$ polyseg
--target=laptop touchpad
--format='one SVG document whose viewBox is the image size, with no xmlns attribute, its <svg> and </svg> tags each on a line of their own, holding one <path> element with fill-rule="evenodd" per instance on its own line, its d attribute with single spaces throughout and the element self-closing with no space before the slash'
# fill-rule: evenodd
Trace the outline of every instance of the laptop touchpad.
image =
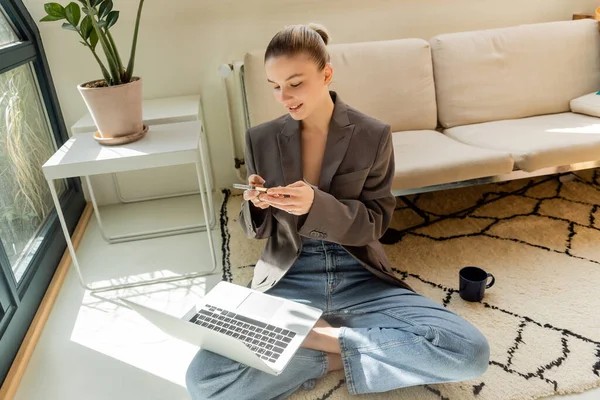
<svg viewBox="0 0 600 400">
<path fill-rule="evenodd" d="M 244 315 L 253 315 L 265 319 L 270 319 L 281 306 L 283 305 L 284 301 L 279 299 L 252 292 L 237 308 L 237 312 Z"/>
</svg>

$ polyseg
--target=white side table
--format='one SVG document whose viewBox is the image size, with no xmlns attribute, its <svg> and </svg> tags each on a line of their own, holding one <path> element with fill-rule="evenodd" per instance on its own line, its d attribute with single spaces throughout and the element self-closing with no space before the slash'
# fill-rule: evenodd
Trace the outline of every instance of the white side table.
<svg viewBox="0 0 600 400">
<path fill-rule="evenodd" d="M 200 121 L 190 121 L 177 123 L 151 126 L 145 138 L 137 142 L 119 146 L 102 146 L 95 141 L 92 133 L 82 133 L 71 138 L 42 166 L 43 172 L 47 180 L 68 247 L 82 286 L 91 291 L 109 290 L 191 278 L 215 273 L 217 266 L 216 255 L 210 228 L 206 229 L 213 267 L 210 271 L 187 274 L 177 277 L 163 278 L 127 284 L 92 287 L 86 283 L 81 272 L 55 188 L 54 180 L 78 177 L 84 177 L 94 207 L 94 211 L 99 227 L 103 231 L 101 218 L 89 179 L 91 175 L 121 172 L 157 167 L 162 167 L 189 164 L 195 164 L 205 221 L 208 225 L 209 217 L 209 202 L 212 196 L 206 189 L 205 184 L 208 180 L 206 163 L 202 150 L 202 125 Z M 103 233 L 104 240 L 113 243 L 163 236 L 174 233 L 173 229 L 122 235 L 109 238 Z M 193 227 L 180 227 L 176 233 L 192 232 Z"/>
<path fill-rule="evenodd" d="M 173 97 L 143 100 L 143 123 L 149 126 L 191 121 L 202 121 L 200 95 L 190 95 Z M 198 191 L 190 191 L 172 194 L 141 197 L 130 199 L 125 198 L 122 193 L 118 173 L 112 173 L 111 177 L 117 197 L 121 203 L 130 203 L 198 194 Z M 184 229 L 180 227 L 174 227 L 170 229 L 156 232 L 161 232 L 165 234 L 205 231 L 207 225 L 214 229 L 216 222 L 216 216 L 212 196 L 208 196 L 210 219 L 209 223 L 188 226 Z M 88 112 L 77 121 L 70 129 L 73 136 L 83 133 L 87 133 L 96 131 L 96 126 L 91 116 Z M 209 158 L 207 153 L 206 138 L 204 130 L 201 131 L 200 151 L 207 162 L 203 166 L 207 172 L 206 191 L 211 194 L 213 188 L 212 175 Z M 132 240 L 146 238 L 129 235 Z M 106 237 L 105 231 L 101 228 L 102 235 Z"/>
</svg>

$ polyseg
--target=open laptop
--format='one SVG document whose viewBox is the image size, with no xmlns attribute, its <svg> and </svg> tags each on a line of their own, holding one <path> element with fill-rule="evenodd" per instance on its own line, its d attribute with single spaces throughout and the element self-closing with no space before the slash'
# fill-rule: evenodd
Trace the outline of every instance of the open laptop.
<svg viewBox="0 0 600 400">
<path fill-rule="evenodd" d="M 123 298 L 119 297 L 125 304 L 166 333 L 172 336 L 254 368 L 273 375 L 280 375 L 322 314 L 322 310 L 306 305 L 260 292 L 243 286 L 221 281 L 212 290 L 208 292 L 199 305 L 193 307 L 181 318 L 147 307 Z"/>
</svg>

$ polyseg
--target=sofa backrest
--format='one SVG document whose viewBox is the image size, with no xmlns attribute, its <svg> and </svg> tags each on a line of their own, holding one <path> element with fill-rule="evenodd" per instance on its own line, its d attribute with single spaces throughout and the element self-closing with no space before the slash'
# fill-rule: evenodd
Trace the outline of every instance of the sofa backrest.
<svg viewBox="0 0 600 400">
<path fill-rule="evenodd" d="M 379 119 L 391 125 L 393 131 L 435 129 L 437 122 L 437 115 L 430 46 L 427 41 L 420 39 L 402 39 L 396 40 L 328 45 L 334 72 L 333 80 L 330 89 L 336 91 L 345 103 L 371 116 Z M 247 101 L 251 127 L 278 117 L 285 113 L 283 106 L 274 99 L 271 85 L 267 81 L 264 65 L 264 51 L 247 53 L 244 60 L 244 75 Z"/>
<path fill-rule="evenodd" d="M 569 111 L 569 100 L 600 89 L 600 37 L 597 21 L 587 19 L 583 20 L 532 24 L 496 29 L 439 35 L 430 40 L 432 52 L 439 119 L 442 126 L 448 128 L 453 126 L 563 112 Z"/>
</svg>

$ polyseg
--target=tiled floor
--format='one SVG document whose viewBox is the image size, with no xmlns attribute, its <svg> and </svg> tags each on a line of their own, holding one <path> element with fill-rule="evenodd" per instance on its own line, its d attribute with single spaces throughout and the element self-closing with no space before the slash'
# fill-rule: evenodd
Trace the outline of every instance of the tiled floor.
<svg viewBox="0 0 600 400">
<path fill-rule="evenodd" d="M 186 368 L 198 348 L 168 336 L 127 308 L 119 305 L 115 300 L 118 296 L 126 296 L 132 300 L 164 310 L 174 315 L 182 315 L 214 285 L 221 279 L 220 273 L 192 280 L 100 293 L 92 295 L 79 285 L 75 272 L 71 268 L 18 390 L 15 400 L 108 400 L 185 400 L 189 398 L 185 389 L 184 377 Z M 196 233 L 111 245 L 106 244 L 102 239 L 96 221 L 92 218 L 78 250 L 78 256 L 86 281 L 129 280 L 210 269 L 206 233 Z M 128 221 L 127 230 L 147 229 L 156 224 L 173 225 L 192 223 L 201 219 L 197 197 L 191 197 L 107 208 L 105 214 L 107 230 L 111 233 L 124 233 L 124 220 Z M 587 400 L 600 399 L 600 388 L 578 395 L 555 398 L 565 400 Z M 220 252 L 220 233 L 217 226 L 212 234 Z M 218 193 L 215 198 L 217 212 L 221 201 Z"/>
</svg>

